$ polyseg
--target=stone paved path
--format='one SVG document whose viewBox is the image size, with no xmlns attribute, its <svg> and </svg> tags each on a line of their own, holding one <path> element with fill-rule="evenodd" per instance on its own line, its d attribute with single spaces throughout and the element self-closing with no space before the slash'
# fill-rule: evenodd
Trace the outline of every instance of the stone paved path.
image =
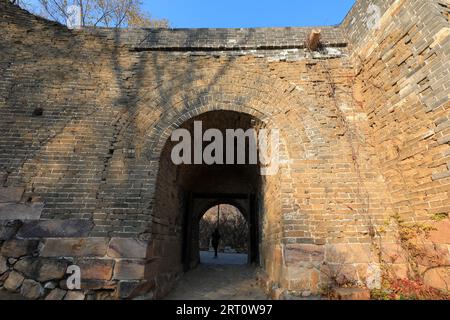
<svg viewBox="0 0 450 320">
<path fill-rule="evenodd" d="M 248 261 L 248 257 L 247 254 L 230 254 L 220 253 L 218 254 L 218 258 L 214 258 L 214 253 L 211 251 L 207 252 L 205 251 L 201 251 L 200 254 L 200 260 L 202 264 L 225 265 L 246 265 Z"/>
<path fill-rule="evenodd" d="M 219 259 L 212 259 L 212 254 L 208 253 L 202 253 L 201 258 L 202 264 L 195 269 L 185 274 L 176 287 L 166 298 L 169 300 L 266 300 L 267 297 L 258 285 L 256 279 L 256 269 L 246 264 L 247 260 L 247 255 L 233 254 L 219 254 Z"/>
</svg>

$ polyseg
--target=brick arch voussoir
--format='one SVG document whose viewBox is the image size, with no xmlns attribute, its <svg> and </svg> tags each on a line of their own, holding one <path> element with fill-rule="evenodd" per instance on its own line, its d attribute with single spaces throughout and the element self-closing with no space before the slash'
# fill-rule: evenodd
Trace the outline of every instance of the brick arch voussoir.
<svg viewBox="0 0 450 320">
<path fill-rule="evenodd" d="M 223 102 L 213 99 L 216 102 L 207 104 L 199 105 L 192 109 L 174 114 L 169 118 L 166 117 L 153 127 L 148 133 L 146 146 L 142 151 L 142 156 L 144 159 L 155 160 L 159 160 L 165 145 L 174 130 L 180 127 L 187 121 L 208 112 L 217 111 L 232 111 L 247 114 L 262 122 L 267 127 L 275 127 L 270 115 L 263 113 L 263 111 L 241 104 L 237 101 L 229 101 Z"/>
<path fill-rule="evenodd" d="M 180 104 L 188 109 L 191 104 L 195 106 L 198 104 L 191 98 L 195 96 L 197 100 L 203 101 L 208 100 L 209 103 L 215 103 L 210 99 L 211 93 L 215 94 L 219 93 L 224 94 L 229 93 L 230 97 L 240 96 L 249 99 L 258 100 L 260 105 L 256 106 L 254 100 L 252 103 L 258 108 L 266 110 L 273 109 L 273 112 L 267 111 L 265 112 L 274 114 L 284 112 L 289 108 L 300 108 L 305 112 L 309 112 L 304 103 L 304 98 L 299 91 L 295 90 L 292 84 L 285 80 L 259 72 L 250 71 L 234 67 L 234 71 L 238 70 L 238 73 L 233 73 L 233 77 L 228 77 L 224 76 L 225 81 L 221 81 L 211 87 L 206 85 L 189 86 L 189 76 L 185 76 L 186 81 L 179 81 L 180 75 L 172 77 L 178 79 L 179 85 L 174 87 L 174 82 L 166 79 L 157 83 L 152 87 L 160 89 L 155 89 L 151 92 L 152 96 L 147 96 L 148 91 L 139 97 L 139 106 L 133 110 L 130 110 L 129 115 L 121 130 L 125 137 L 136 134 L 131 128 L 139 113 L 146 109 L 138 107 L 144 105 L 155 110 L 161 110 L 162 117 L 171 112 L 175 114 Z M 159 91 L 183 94 L 186 99 L 181 99 L 175 102 L 162 100 L 162 97 L 157 97 Z M 249 103 L 244 101 L 240 103 Z M 136 139 L 133 136 L 131 140 Z M 156 125 L 157 121 L 152 124 Z"/>
<path fill-rule="evenodd" d="M 261 90 L 261 88 L 267 87 L 269 92 L 282 92 L 292 87 L 292 84 L 285 80 L 265 72 L 248 69 L 238 65 L 232 65 L 225 73 L 216 79 L 214 79 L 215 75 L 209 68 L 199 68 L 195 71 L 199 73 L 210 77 L 208 78 L 198 78 L 204 81 L 192 81 L 192 76 L 187 74 L 176 74 L 170 77 L 155 81 L 152 85 L 153 88 L 158 88 L 158 92 L 169 93 L 178 93 L 190 87 L 210 87 L 219 86 L 223 83 L 229 82 L 236 86 L 248 87 L 249 88 L 253 87 Z M 145 92 L 140 97 L 142 100 L 149 92 Z"/>
</svg>

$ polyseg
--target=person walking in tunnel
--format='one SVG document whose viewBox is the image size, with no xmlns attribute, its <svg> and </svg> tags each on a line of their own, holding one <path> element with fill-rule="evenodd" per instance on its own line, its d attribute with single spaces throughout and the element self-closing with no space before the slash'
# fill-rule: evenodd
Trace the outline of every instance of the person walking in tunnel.
<svg viewBox="0 0 450 320">
<path fill-rule="evenodd" d="M 218 256 L 218 248 L 220 239 L 220 235 L 219 230 L 220 229 L 216 228 L 211 237 L 212 239 L 212 245 L 214 249 L 215 254 L 214 258 L 217 258 Z"/>
</svg>

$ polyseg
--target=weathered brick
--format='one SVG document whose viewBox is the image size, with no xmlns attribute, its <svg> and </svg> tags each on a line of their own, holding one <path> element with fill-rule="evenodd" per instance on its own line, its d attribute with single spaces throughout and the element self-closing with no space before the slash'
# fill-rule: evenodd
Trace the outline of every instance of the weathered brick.
<svg viewBox="0 0 450 320">
<path fill-rule="evenodd" d="M 29 278 L 34 279 L 38 281 L 43 282 L 54 280 L 58 280 L 64 277 L 69 263 L 67 260 L 60 259 L 38 258 L 28 257 L 20 260 L 15 263 L 14 269 L 20 272 Z"/>
<path fill-rule="evenodd" d="M 18 232 L 18 236 L 22 238 L 62 238 L 66 237 L 68 238 L 89 236 L 88 235 L 93 226 L 92 222 L 88 220 L 81 220 L 71 219 L 69 220 L 52 220 L 30 221 L 25 221 L 23 225 Z"/>
<path fill-rule="evenodd" d="M 113 238 L 109 244 L 107 253 L 109 257 L 118 258 L 128 258 L 143 259 L 147 257 L 147 253 L 148 243 L 135 239 L 117 238 Z"/>
<path fill-rule="evenodd" d="M 18 258 L 24 256 L 33 254 L 38 249 L 39 241 L 31 240 L 9 240 L 4 242 L 1 248 L 1 254 L 6 257 L 11 258 Z"/>
<path fill-rule="evenodd" d="M 145 270 L 145 266 L 146 264 L 144 260 L 119 260 L 115 262 L 114 273 L 113 279 L 120 280 L 136 280 L 143 279 Z"/>
<path fill-rule="evenodd" d="M 114 260 L 96 259 L 85 259 L 81 260 L 78 260 L 76 264 L 80 268 L 81 274 L 81 278 L 84 280 L 110 280 L 112 276 L 114 264 Z"/>
<path fill-rule="evenodd" d="M 109 239 L 101 238 L 73 238 L 71 239 L 46 239 L 44 245 L 41 251 L 41 256 L 46 257 L 105 257 Z"/>
</svg>

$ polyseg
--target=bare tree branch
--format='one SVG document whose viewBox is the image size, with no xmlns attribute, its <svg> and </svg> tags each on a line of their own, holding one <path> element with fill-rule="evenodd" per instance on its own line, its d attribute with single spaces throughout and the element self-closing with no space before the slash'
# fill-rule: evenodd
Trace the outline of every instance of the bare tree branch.
<svg viewBox="0 0 450 320">
<path fill-rule="evenodd" d="M 63 24 L 67 24 L 69 17 L 67 10 L 71 5 L 75 5 L 79 7 L 81 12 L 81 26 L 92 26 L 115 27 L 115 28 L 126 27 L 130 28 L 137 27 L 149 28 L 156 27 L 169 27 L 168 20 L 160 20 L 152 19 L 148 13 L 143 10 L 143 2 L 140 0 L 37 0 L 38 8 L 33 8 L 24 0 L 9 0 L 14 4 L 18 5 L 36 14 Z"/>
</svg>

